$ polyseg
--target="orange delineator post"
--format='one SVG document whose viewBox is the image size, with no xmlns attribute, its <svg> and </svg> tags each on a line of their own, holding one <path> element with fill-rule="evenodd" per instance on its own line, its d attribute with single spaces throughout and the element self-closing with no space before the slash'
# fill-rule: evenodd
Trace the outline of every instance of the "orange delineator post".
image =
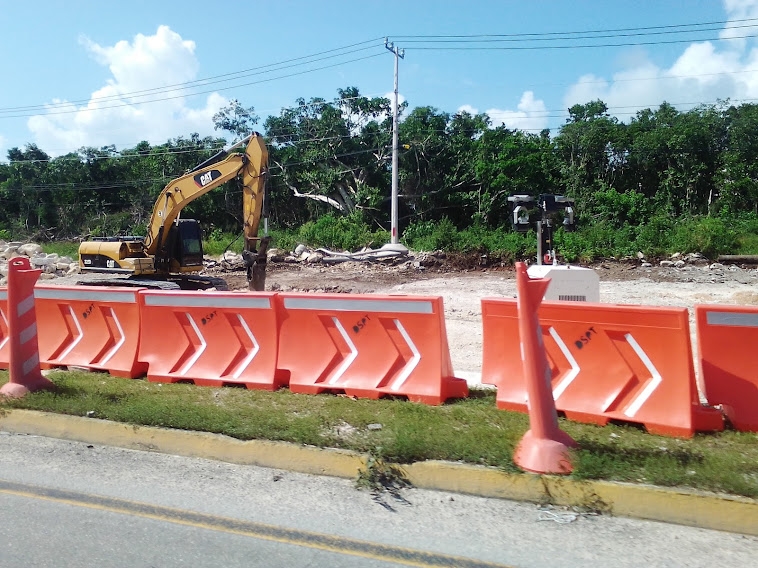
<svg viewBox="0 0 758 568">
<path fill-rule="evenodd" d="M 544 474 L 569 474 L 573 469 L 568 448 L 577 446 L 576 442 L 559 428 L 556 409 L 550 385 L 551 372 L 548 366 L 537 312 L 550 281 L 549 278 L 529 279 L 525 263 L 519 262 L 516 266 L 518 301 L 519 332 L 522 339 L 521 346 L 523 372 L 526 379 L 529 404 L 530 427 L 516 448 L 513 459 L 517 466 L 527 471 Z"/>
<path fill-rule="evenodd" d="M 9 381 L 0 390 L 0 394 L 14 398 L 19 398 L 30 392 L 53 387 L 52 383 L 42 376 L 39 363 L 39 354 L 37 340 L 37 329 L 34 293 L 34 286 L 42 270 L 32 269 L 28 258 L 19 257 L 9 260 L 8 290 L 8 341 L 10 354 L 9 361 Z"/>
<path fill-rule="evenodd" d="M 234 292 L 154 291 L 144 290 L 139 293 L 141 316 L 138 360 L 148 365 L 147 379 L 156 382 L 190 382 L 202 386 L 243 385 L 250 389 L 274 390 L 286 384 L 286 376 L 276 370 L 278 344 L 278 316 L 273 293 L 257 292 L 238 293 Z"/>
<path fill-rule="evenodd" d="M 465 380 L 454 377 L 447 339 L 442 298 L 438 297 L 331 294 L 298 294 L 284 293 L 277 296 L 283 313 L 279 344 L 278 368 L 289 373 L 289 387 L 293 392 L 315 394 L 326 391 L 341 392 L 351 396 L 376 399 L 385 396 L 403 396 L 414 402 L 436 405 L 450 399 L 468 396 L 468 387 Z"/>
<path fill-rule="evenodd" d="M 723 412 L 734 428 L 741 431 L 758 432 L 758 376 L 753 350 L 758 343 L 758 308 L 745 306 L 705 305 L 695 305 L 695 314 L 699 360 L 704 391 L 709 404 L 721 405 Z"/>
<path fill-rule="evenodd" d="M 7 309 L 8 301 L 7 288 L 3 287 L 0 287 L 0 369 L 8 369 L 9 365 L 9 335 Z"/>
<path fill-rule="evenodd" d="M 74 366 L 95 370 L 104 370 L 115 376 L 134 378 L 144 376 L 148 366 L 136 360 L 140 334 L 140 312 L 137 299 L 139 288 L 82 286 L 72 287 L 39 285 L 35 288 L 41 367 Z"/>
<path fill-rule="evenodd" d="M 718 431 L 723 429 L 723 418 L 719 410 L 700 405 L 695 379 L 687 308 L 678 308 L 544 301 L 539 311 L 545 347 L 551 370 L 553 393 L 557 409 L 570 419 L 602 425 L 615 421 L 643 424 L 651 433 L 689 438 L 699 431 Z M 526 384 L 520 365 L 517 308 L 515 300 L 487 298 L 482 300 L 483 328 L 483 351 L 482 382 L 497 385 L 498 408 L 525 411 L 527 397 Z"/>
</svg>

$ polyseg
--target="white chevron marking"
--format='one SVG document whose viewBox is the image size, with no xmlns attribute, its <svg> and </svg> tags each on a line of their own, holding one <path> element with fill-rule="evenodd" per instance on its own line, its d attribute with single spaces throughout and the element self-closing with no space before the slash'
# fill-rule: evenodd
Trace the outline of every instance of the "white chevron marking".
<svg viewBox="0 0 758 568">
<path fill-rule="evenodd" d="M 571 366 L 571 370 L 560 380 L 553 390 L 553 396 L 554 400 L 557 400 L 574 380 L 581 370 L 578 364 L 566 345 L 565 343 L 554 328 L 550 327 L 548 331 Z"/>
<path fill-rule="evenodd" d="M 238 365 L 237 369 L 232 375 L 234 379 L 238 379 L 255 357 L 259 351 L 260 347 L 249 327 L 240 314 L 236 315 L 242 327 L 253 345 L 253 348 L 245 359 Z"/>
<path fill-rule="evenodd" d="M 179 372 L 180 376 L 186 374 L 195 363 L 207 347 L 207 344 L 197 325 L 189 313 L 184 313 L 187 319 L 194 331 L 201 344 L 194 354 L 185 364 Z"/>
<path fill-rule="evenodd" d="M 642 391 L 634 399 L 624 412 L 624 414 L 630 417 L 634 416 L 662 382 L 662 377 L 646 353 L 631 335 L 626 333 L 625 338 L 643 363 L 652 376 Z"/>
<path fill-rule="evenodd" d="M 109 307 L 110 312 L 114 322 L 120 335 L 120 339 L 116 343 L 107 353 L 100 362 L 99 364 L 104 365 L 121 347 L 125 342 L 125 335 L 122 327 L 113 309 Z"/>
<path fill-rule="evenodd" d="M 353 362 L 358 355 L 358 351 L 342 325 L 336 317 L 331 317 L 338 331 L 345 341 L 351 351 L 337 370 L 328 380 L 328 384 L 334 384 L 339 380 L 347 369 Z"/>
<path fill-rule="evenodd" d="M 399 390 L 421 360 L 421 355 L 417 348 L 404 328 L 399 320 L 395 319 L 393 321 L 396 327 L 403 337 L 413 354 L 413 356 L 410 361 L 406 364 L 402 371 L 391 385 L 391 390 L 395 391 Z"/>
<path fill-rule="evenodd" d="M 7 332 L 8 330 L 9 332 L 9 326 L 8 321 L 5 315 L 1 309 L 0 312 L 0 319 L 2 319 L 2 321 Z M 0 349 L 2 349 L 6 344 L 9 340 L 10 335 L 8 332 L 4 338 L 0 339 Z"/>
<path fill-rule="evenodd" d="M 69 354 L 82 339 L 84 335 L 80 324 L 72 307 L 70 305 L 66 306 L 75 325 L 77 334 L 78 334 L 72 342 L 59 356 L 56 360 L 63 362 L 64 358 Z"/>
</svg>

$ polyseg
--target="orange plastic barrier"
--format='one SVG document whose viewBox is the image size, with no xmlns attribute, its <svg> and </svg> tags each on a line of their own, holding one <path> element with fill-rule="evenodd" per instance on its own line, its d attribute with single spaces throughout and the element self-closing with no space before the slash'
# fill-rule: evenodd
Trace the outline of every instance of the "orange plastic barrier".
<svg viewBox="0 0 758 568">
<path fill-rule="evenodd" d="M 709 404 L 722 405 L 722 410 L 736 430 L 758 432 L 758 375 L 753 350 L 758 343 L 758 308 L 745 306 L 697 305 L 695 309 L 699 361 L 705 394 Z"/>
<path fill-rule="evenodd" d="M 286 384 L 286 377 L 276 371 L 278 320 L 274 293 L 141 291 L 139 297 L 142 312 L 139 360 L 148 364 L 147 380 L 158 382 L 190 382 L 202 386 L 244 385 L 251 389 L 274 390 Z"/>
<path fill-rule="evenodd" d="M 7 288 L 0 288 L 0 369 L 8 369 L 9 365 L 9 336 L 7 308 L 8 304 L 7 299 Z"/>
<path fill-rule="evenodd" d="M 83 286 L 71 287 L 38 285 L 35 290 L 39 331 L 40 354 L 42 366 L 46 368 L 76 366 L 96 370 L 104 370 L 115 376 L 134 378 L 144 375 L 148 367 L 137 360 L 137 351 L 139 340 L 140 319 L 137 288 L 96 287 Z"/>
<path fill-rule="evenodd" d="M 576 447 L 576 442 L 559 428 L 555 404 L 550 387 L 546 380 L 549 370 L 537 312 L 550 281 L 549 277 L 532 279 L 528 276 L 526 266 L 523 262 L 517 262 L 516 267 L 518 297 L 517 301 L 519 332 L 522 339 L 522 365 L 530 401 L 529 408 L 530 428 L 522 438 L 515 450 L 513 459 L 515 464 L 526 471 L 543 474 L 569 474 L 573 469 L 568 447 Z"/>
<path fill-rule="evenodd" d="M 32 269 L 29 258 L 20 257 L 9 260 L 8 291 L 8 341 L 10 354 L 9 369 L 9 381 L 0 388 L 0 394 L 12 398 L 19 398 L 33 391 L 50 388 L 54 385 L 41 375 L 37 337 L 37 326 L 35 309 L 34 286 L 42 270 Z"/>
<path fill-rule="evenodd" d="M 565 302 L 543 302 L 539 312 L 545 346 L 551 369 L 553 393 L 557 409 L 573 420 L 604 425 L 613 420 L 643 424 L 650 432 L 663 435 L 690 437 L 697 431 L 717 431 L 723 429 L 723 417 L 718 410 L 700 405 L 696 389 L 687 308 L 674 308 Z M 525 411 L 527 394 L 522 370 L 515 299 L 482 299 L 483 327 L 483 355 L 482 382 L 498 386 L 497 401 L 499 408 Z"/>
<path fill-rule="evenodd" d="M 278 368 L 290 372 L 289 387 L 294 392 L 314 394 L 325 391 L 342 391 L 351 396 L 376 399 L 382 396 L 401 395 L 412 401 L 435 405 L 449 398 L 465 397 L 468 393 L 467 382 L 454 378 L 446 334 L 442 299 L 438 297 L 369 296 L 334 294 L 279 294 L 283 315 L 280 335 Z"/>
</svg>

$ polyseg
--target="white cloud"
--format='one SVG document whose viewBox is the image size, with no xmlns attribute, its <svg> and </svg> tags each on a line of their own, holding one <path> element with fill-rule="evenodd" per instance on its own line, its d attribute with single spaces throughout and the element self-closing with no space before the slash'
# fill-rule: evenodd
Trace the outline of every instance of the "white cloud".
<svg viewBox="0 0 758 568">
<path fill-rule="evenodd" d="M 477 115 L 478 114 L 478 110 L 472 106 L 468 104 L 460 106 L 457 110 L 457 112 L 461 113 L 465 112 L 473 116 Z"/>
<path fill-rule="evenodd" d="M 229 101 L 217 93 L 209 94 L 199 108 L 190 106 L 186 96 L 178 89 L 166 91 L 165 87 L 188 82 L 196 79 L 199 67 L 195 54 L 195 42 L 186 40 L 166 26 L 160 26 L 152 37 L 139 34 L 131 42 L 121 41 L 112 46 L 101 46 L 86 38 L 81 38 L 80 42 L 95 60 L 109 69 L 111 74 L 105 85 L 92 93 L 87 103 L 80 106 L 65 101 L 55 100 L 46 106 L 46 113 L 31 117 L 27 124 L 39 147 L 54 155 L 76 150 L 82 146 L 100 146 L 117 143 L 135 143 L 142 140 L 160 144 L 170 138 L 195 132 L 203 136 L 213 134 L 212 115 Z M 159 92 L 152 93 L 148 90 L 163 87 Z"/>
<path fill-rule="evenodd" d="M 738 27 L 749 22 L 740 22 L 739 20 L 753 19 L 758 17 L 758 1 L 754 0 L 724 0 L 723 3 L 729 21 L 720 33 L 720 37 L 726 39 L 749 35 L 750 33 L 749 29 Z M 734 40 L 744 44 L 744 38 Z"/>
<path fill-rule="evenodd" d="M 626 59 L 624 68 L 609 79 L 592 75 L 581 76 L 567 91 L 564 97 L 565 108 L 597 99 L 603 100 L 610 108 L 610 113 L 626 121 L 641 108 L 655 108 L 665 101 L 685 109 L 699 103 L 715 103 L 717 99 L 731 99 L 735 101 L 758 98 L 758 51 L 743 40 L 736 40 L 718 43 L 708 41 L 689 44 L 670 67 L 660 67 L 638 53 L 634 57 Z M 726 38 L 746 34 L 745 29 L 730 27 L 741 24 L 735 20 L 758 17 L 758 0 L 723 0 L 729 22 L 722 31 L 721 36 Z"/>
<path fill-rule="evenodd" d="M 505 110 L 494 108 L 486 110 L 485 113 L 490 117 L 492 127 L 498 127 L 504 125 L 510 129 L 518 129 L 528 131 L 536 131 L 547 128 L 548 123 L 547 110 L 544 101 L 540 99 L 535 99 L 533 91 L 525 91 L 522 96 L 517 106 L 517 110 Z M 458 112 L 464 111 L 474 115 L 478 114 L 478 110 L 470 105 L 464 105 L 458 108 Z"/>
<path fill-rule="evenodd" d="M 391 109 L 394 113 L 394 90 L 393 92 L 389 92 L 384 94 L 383 97 L 389 100 L 391 105 Z M 400 93 L 398 93 L 398 105 L 402 105 L 405 101 L 406 100 L 404 96 Z"/>
</svg>

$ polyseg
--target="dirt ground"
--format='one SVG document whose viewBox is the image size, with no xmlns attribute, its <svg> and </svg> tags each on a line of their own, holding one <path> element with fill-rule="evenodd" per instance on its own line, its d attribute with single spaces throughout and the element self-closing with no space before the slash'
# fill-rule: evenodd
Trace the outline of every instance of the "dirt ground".
<svg viewBox="0 0 758 568">
<path fill-rule="evenodd" d="M 481 369 L 482 334 L 480 300 L 485 297 L 516 297 L 515 271 L 512 266 L 479 266 L 476 260 L 446 259 L 426 268 L 411 260 L 393 264 L 347 262 L 333 265 L 268 263 L 267 290 L 348 293 L 365 294 L 405 294 L 443 297 L 447 332 L 453 365 L 457 375 L 475 384 Z M 598 274 L 600 282 L 600 302 L 608 303 L 690 307 L 692 329 L 692 307 L 696 304 L 709 303 L 758 305 L 758 270 L 755 266 L 719 265 L 698 258 L 678 268 L 648 263 L 636 259 L 623 262 L 615 261 L 589 266 Z M 222 273 L 232 289 L 247 289 L 244 271 Z"/>
</svg>

